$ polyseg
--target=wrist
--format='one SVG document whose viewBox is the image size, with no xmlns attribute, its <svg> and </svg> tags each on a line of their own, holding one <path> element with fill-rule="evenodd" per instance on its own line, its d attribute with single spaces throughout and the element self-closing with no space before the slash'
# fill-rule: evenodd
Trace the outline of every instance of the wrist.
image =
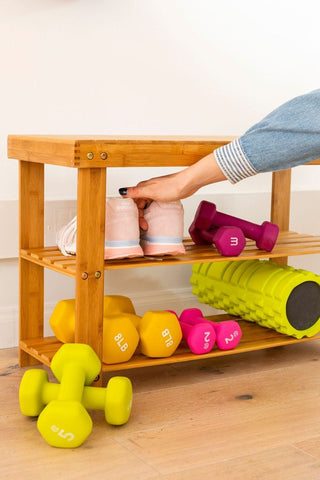
<svg viewBox="0 0 320 480">
<path fill-rule="evenodd" d="M 226 176 L 221 169 L 216 160 L 214 153 L 211 153 L 200 160 L 182 172 L 185 172 L 185 180 L 186 188 L 192 189 L 195 191 L 202 187 L 212 183 L 214 183 L 226 180 Z"/>
</svg>

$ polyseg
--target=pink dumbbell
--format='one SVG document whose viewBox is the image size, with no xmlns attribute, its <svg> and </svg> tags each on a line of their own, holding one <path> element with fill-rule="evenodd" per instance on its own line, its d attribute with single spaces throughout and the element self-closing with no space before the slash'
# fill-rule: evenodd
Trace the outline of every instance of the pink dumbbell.
<svg viewBox="0 0 320 480">
<path fill-rule="evenodd" d="M 204 354 L 210 352 L 213 348 L 215 343 L 216 337 L 215 331 L 213 325 L 211 325 L 205 320 L 194 325 L 185 322 L 180 320 L 177 314 L 171 310 L 167 310 L 170 312 L 175 314 L 179 321 L 182 333 L 182 338 L 187 343 L 189 347 L 192 352 L 198 355 Z"/>
<path fill-rule="evenodd" d="M 205 201 L 201 201 L 195 215 L 195 217 L 189 229 L 190 236 L 195 235 L 196 230 L 209 230 L 213 227 L 231 226 L 240 228 L 246 237 L 255 240 L 258 248 L 270 251 L 273 249 L 279 233 L 279 228 L 276 224 L 266 221 L 260 225 L 252 223 L 242 219 L 219 212 L 216 209 L 216 205 L 210 202 Z"/>
<path fill-rule="evenodd" d="M 219 253 L 224 256 L 238 256 L 243 250 L 246 244 L 246 241 L 243 233 L 241 229 L 237 227 L 224 226 L 222 227 L 214 227 L 207 230 L 202 230 L 195 228 L 191 229 L 190 226 L 189 232 L 194 243 L 198 245 L 209 244 L 214 244 Z"/>
<path fill-rule="evenodd" d="M 212 325 L 208 324 L 208 322 L 200 322 L 196 324 L 192 325 L 188 323 L 183 322 L 179 320 L 182 332 L 183 338 L 187 343 L 189 347 L 192 352 L 198 355 L 204 354 L 210 352 L 213 348 L 215 343 L 216 337 L 215 331 Z"/>
<path fill-rule="evenodd" d="M 213 322 L 204 318 L 200 309 L 194 308 L 185 309 L 181 314 L 179 319 L 180 323 L 186 323 L 190 325 L 196 325 L 201 323 L 206 322 L 213 326 L 216 336 L 216 341 L 217 347 L 221 350 L 230 350 L 235 348 L 239 343 L 241 339 L 242 334 L 241 329 L 239 325 L 236 321 L 230 320 L 225 321 L 218 323 Z"/>
</svg>

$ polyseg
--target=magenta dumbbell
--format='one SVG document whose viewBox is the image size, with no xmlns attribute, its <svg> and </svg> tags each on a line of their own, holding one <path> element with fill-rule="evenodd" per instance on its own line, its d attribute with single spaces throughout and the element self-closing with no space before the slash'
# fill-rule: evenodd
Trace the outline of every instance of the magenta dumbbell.
<svg viewBox="0 0 320 480">
<path fill-rule="evenodd" d="M 207 230 L 196 230 L 196 235 L 191 234 L 193 241 L 197 244 L 214 244 L 219 253 L 224 256 L 238 256 L 243 250 L 246 244 L 246 240 L 244 235 L 241 229 L 237 227 L 225 226 L 221 227 L 214 227 Z"/>
<path fill-rule="evenodd" d="M 189 228 L 189 232 L 192 238 L 198 236 L 200 231 L 204 230 L 208 231 L 213 227 L 231 226 L 240 228 L 246 237 L 255 240 L 258 248 L 270 251 L 273 249 L 279 233 L 279 228 L 276 224 L 266 221 L 259 225 L 227 214 L 221 213 L 216 210 L 216 205 L 210 202 L 205 201 L 201 201 L 196 212 L 194 220 Z"/>
<path fill-rule="evenodd" d="M 216 337 L 215 331 L 212 325 L 208 324 L 208 322 L 200 322 L 193 325 L 183 322 L 179 320 L 182 332 L 183 338 L 187 343 L 189 347 L 192 352 L 198 355 L 204 354 L 210 352 L 213 348 L 215 343 Z"/>
<path fill-rule="evenodd" d="M 213 322 L 204 318 L 200 309 L 195 308 L 191 308 L 183 311 L 181 314 L 179 319 L 180 323 L 186 323 L 194 326 L 201 323 L 206 322 L 213 326 L 216 336 L 216 343 L 217 347 L 221 350 L 229 350 L 233 349 L 238 345 L 240 341 L 242 336 L 242 332 L 240 326 L 236 321 L 230 320 L 225 321 L 218 323 Z"/>
<path fill-rule="evenodd" d="M 168 311 L 176 315 L 179 321 L 182 333 L 182 338 L 187 343 L 189 347 L 192 352 L 198 355 L 204 354 L 210 352 L 213 348 L 216 340 L 216 336 L 215 331 L 213 325 L 211 325 L 205 320 L 194 325 L 181 321 L 176 313 L 176 312 L 169 310 Z"/>
</svg>

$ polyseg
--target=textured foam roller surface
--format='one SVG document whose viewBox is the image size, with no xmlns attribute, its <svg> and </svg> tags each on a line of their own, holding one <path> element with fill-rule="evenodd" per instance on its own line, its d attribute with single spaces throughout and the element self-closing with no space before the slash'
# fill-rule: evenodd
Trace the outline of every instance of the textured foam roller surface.
<svg viewBox="0 0 320 480">
<path fill-rule="evenodd" d="M 278 265 L 269 261 L 259 260 L 252 261 L 239 261 L 219 262 L 193 265 L 191 281 L 193 288 L 193 293 L 198 296 L 200 302 L 208 304 L 215 308 L 220 309 L 249 321 L 255 322 L 263 326 L 297 338 L 310 337 L 320 332 L 320 276 L 308 271 L 284 265 Z"/>
</svg>

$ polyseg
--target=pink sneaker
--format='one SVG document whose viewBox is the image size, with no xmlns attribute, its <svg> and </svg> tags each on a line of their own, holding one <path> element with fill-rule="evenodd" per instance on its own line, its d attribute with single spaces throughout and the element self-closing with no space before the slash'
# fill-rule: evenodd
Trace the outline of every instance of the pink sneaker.
<svg viewBox="0 0 320 480">
<path fill-rule="evenodd" d="M 140 238 L 138 216 L 138 209 L 133 199 L 129 198 L 114 197 L 107 200 L 106 207 L 105 243 L 105 250 L 104 259 L 115 259 L 133 257 L 139 257 L 144 255 L 141 247 L 139 243 Z"/>
<path fill-rule="evenodd" d="M 148 224 L 148 229 L 146 233 L 141 236 L 141 244 L 145 255 L 177 255 L 186 253 L 182 242 L 184 226 L 184 212 L 182 203 L 180 201 L 170 202 L 158 202 L 154 201 L 145 209 L 144 216 Z"/>
<path fill-rule="evenodd" d="M 56 237 L 56 242 L 62 254 L 68 256 L 72 255 L 76 253 L 76 242 L 77 220 L 77 216 L 76 216 L 58 231 Z"/>
<path fill-rule="evenodd" d="M 139 257 L 144 255 L 141 247 L 139 241 L 138 209 L 134 201 L 130 198 L 111 198 L 107 200 L 106 207 L 105 244 L 104 259 L 116 259 L 130 257 Z M 57 245 L 64 255 L 72 255 L 76 254 L 77 217 L 74 217 L 68 224 L 61 228 L 57 234 Z"/>
</svg>

